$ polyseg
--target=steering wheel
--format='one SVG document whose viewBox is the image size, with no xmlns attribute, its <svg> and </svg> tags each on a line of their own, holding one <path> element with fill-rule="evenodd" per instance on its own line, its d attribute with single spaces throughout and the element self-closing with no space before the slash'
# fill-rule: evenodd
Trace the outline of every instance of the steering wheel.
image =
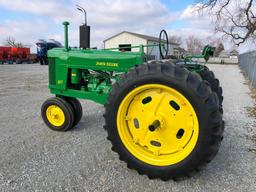
<svg viewBox="0 0 256 192">
<path fill-rule="evenodd" d="M 168 55 L 169 52 L 169 48 L 168 44 L 169 46 L 168 36 L 166 30 L 162 30 L 159 35 L 159 48 L 160 54 L 162 59 L 166 59 Z"/>
</svg>

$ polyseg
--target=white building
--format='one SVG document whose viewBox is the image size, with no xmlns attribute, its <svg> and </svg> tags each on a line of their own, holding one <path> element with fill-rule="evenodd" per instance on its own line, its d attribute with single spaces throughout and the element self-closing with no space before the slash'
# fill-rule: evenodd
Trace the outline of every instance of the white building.
<svg viewBox="0 0 256 192">
<path fill-rule="evenodd" d="M 232 50 L 230 53 L 230 58 L 233 59 L 238 59 L 239 52 L 236 50 Z"/>
<path fill-rule="evenodd" d="M 151 60 L 160 59 L 159 44 L 159 38 L 140 34 L 124 31 L 122 32 L 117 34 L 105 40 L 104 41 L 104 47 L 105 49 L 114 48 L 119 48 L 119 50 L 132 51 L 139 51 L 139 49 L 137 48 L 128 48 L 132 46 L 147 45 L 157 45 L 153 47 L 145 47 L 144 50 L 145 54 L 147 54 L 149 59 Z M 174 55 L 174 49 L 179 47 L 179 44 L 169 42 L 169 55 Z"/>
<path fill-rule="evenodd" d="M 238 59 L 239 52 L 237 50 L 227 51 L 226 52 L 225 50 L 221 52 L 219 56 L 221 58 L 225 58 Z"/>
</svg>

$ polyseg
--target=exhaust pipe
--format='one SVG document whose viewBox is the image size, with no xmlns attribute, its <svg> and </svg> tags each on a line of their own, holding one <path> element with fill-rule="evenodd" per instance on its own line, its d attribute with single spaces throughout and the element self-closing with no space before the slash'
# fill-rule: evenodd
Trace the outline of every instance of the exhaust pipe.
<svg viewBox="0 0 256 192">
<path fill-rule="evenodd" d="M 85 49 L 91 48 L 90 47 L 90 26 L 85 25 L 81 25 L 80 28 L 80 48 Z"/>
<path fill-rule="evenodd" d="M 80 38 L 80 43 L 79 47 L 83 49 L 86 49 L 90 48 L 90 26 L 87 25 L 87 13 L 85 9 L 78 5 L 77 4 L 77 9 L 83 13 L 85 17 L 84 24 L 80 26 L 79 34 Z"/>
</svg>

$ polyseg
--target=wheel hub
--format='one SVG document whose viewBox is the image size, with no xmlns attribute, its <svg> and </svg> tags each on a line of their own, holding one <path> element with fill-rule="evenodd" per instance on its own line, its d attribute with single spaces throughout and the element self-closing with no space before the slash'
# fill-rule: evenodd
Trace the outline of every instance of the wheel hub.
<svg viewBox="0 0 256 192">
<path fill-rule="evenodd" d="M 198 130 L 199 128 L 196 114 L 190 102 L 179 92 L 169 87 L 156 84 L 151 84 L 139 87 L 130 92 L 123 100 L 119 108 L 117 120 L 118 130 L 122 141 L 126 147 L 134 156 L 143 161 L 150 164 L 164 166 L 177 163 L 186 158 L 193 150 L 198 137 Z"/>
<path fill-rule="evenodd" d="M 46 111 L 46 116 L 49 122 L 55 126 L 59 126 L 63 125 L 65 121 L 65 117 L 64 113 L 61 108 L 56 105 L 52 105 L 48 107 Z"/>
<path fill-rule="evenodd" d="M 152 133 L 153 132 L 158 128 L 159 128 L 161 123 L 160 122 L 159 120 L 155 120 L 150 126 L 149 124 L 149 129 Z"/>
</svg>

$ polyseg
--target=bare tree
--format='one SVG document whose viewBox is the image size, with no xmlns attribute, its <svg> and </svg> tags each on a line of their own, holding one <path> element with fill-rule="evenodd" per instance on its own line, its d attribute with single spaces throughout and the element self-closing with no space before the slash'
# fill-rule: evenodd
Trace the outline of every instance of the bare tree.
<svg viewBox="0 0 256 192">
<path fill-rule="evenodd" d="M 215 57 L 218 57 L 219 56 L 221 52 L 225 50 L 223 43 L 222 42 L 220 43 L 216 46 L 215 54 L 214 52 Z"/>
<path fill-rule="evenodd" d="M 193 36 L 189 36 L 186 40 L 187 51 L 191 54 L 198 54 L 202 52 L 204 45 L 201 39 L 199 39 Z"/>
<path fill-rule="evenodd" d="M 200 9 L 207 9 L 210 13 L 215 15 L 216 25 L 215 30 L 222 33 L 227 36 L 231 37 L 232 41 L 238 46 L 242 44 L 246 41 L 256 41 L 256 0 L 218 0 L 200 0 L 201 5 Z"/>
<path fill-rule="evenodd" d="M 169 39 L 170 42 L 179 44 L 180 45 L 181 45 L 183 41 L 182 42 L 182 37 L 178 36 L 170 36 Z"/>
<path fill-rule="evenodd" d="M 17 42 L 15 38 L 11 37 L 7 37 L 4 43 L 6 46 L 15 47 L 21 48 L 25 46 L 20 42 Z"/>
</svg>

